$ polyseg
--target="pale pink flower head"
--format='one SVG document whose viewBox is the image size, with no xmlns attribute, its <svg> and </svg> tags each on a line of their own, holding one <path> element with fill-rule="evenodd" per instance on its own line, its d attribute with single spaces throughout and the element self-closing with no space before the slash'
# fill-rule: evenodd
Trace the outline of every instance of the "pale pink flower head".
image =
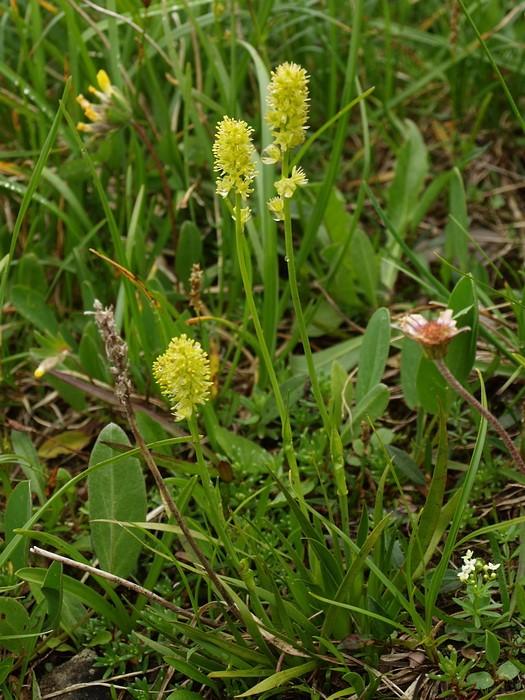
<svg viewBox="0 0 525 700">
<path fill-rule="evenodd" d="M 457 323 L 452 317 L 454 312 L 450 309 L 446 309 L 440 313 L 436 320 L 428 320 L 419 314 L 409 314 L 402 318 L 399 324 L 400 328 L 405 335 L 421 344 L 431 358 L 436 359 L 443 358 L 446 354 L 449 342 L 460 333 L 470 329 L 467 327 L 457 328 Z"/>
</svg>

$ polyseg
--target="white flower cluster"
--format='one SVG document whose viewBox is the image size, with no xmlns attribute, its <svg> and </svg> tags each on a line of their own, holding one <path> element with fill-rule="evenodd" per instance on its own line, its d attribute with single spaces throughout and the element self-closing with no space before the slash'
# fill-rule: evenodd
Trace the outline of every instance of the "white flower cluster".
<svg viewBox="0 0 525 700">
<path fill-rule="evenodd" d="M 463 557 L 463 565 L 457 575 L 461 582 L 466 583 L 475 581 L 475 574 L 482 571 L 485 579 L 495 578 L 496 574 L 495 573 L 501 565 L 489 562 L 484 564 L 483 560 L 473 557 L 473 551 L 469 549 Z"/>
</svg>

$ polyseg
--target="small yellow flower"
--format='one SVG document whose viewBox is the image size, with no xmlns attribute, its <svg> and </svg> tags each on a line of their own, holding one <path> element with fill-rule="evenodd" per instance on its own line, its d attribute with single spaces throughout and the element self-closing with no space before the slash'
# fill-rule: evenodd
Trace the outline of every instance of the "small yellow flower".
<svg viewBox="0 0 525 700">
<path fill-rule="evenodd" d="M 118 128 L 123 124 L 129 122 L 131 115 L 130 106 L 122 94 L 111 83 L 106 71 L 100 69 L 97 74 L 97 81 L 99 89 L 89 85 L 88 91 L 97 98 L 98 102 L 92 103 L 81 94 L 76 97 L 77 101 L 83 110 L 84 114 L 91 123 L 78 122 L 77 129 L 82 132 L 89 133 L 97 136 Z"/>
<path fill-rule="evenodd" d="M 165 353 L 158 357 L 153 365 L 153 373 L 163 395 L 168 399 L 176 420 L 181 420 L 191 417 L 196 405 L 206 403 L 209 398 L 210 388 L 212 384 L 210 380 L 210 362 L 207 354 L 202 348 L 199 343 L 183 335 L 172 339 Z"/>
<path fill-rule="evenodd" d="M 244 121 L 238 120 L 225 116 L 217 125 L 213 151 L 215 159 L 214 170 L 221 175 L 217 180 L 217 191 L 220 196 L 225 197 L 232 191 L 241 195 L 242 199 L 247 199 L 252 190 L 251 185 L 256 173 L 253 161 L 254 148 L 251 136 L 253 129 Z"/>
<path fill-rule="evenodd" d="M 105 70 L 102 69 L 97 72 L 97 81 L 100 88 L 106 95 L 111 95 L 114 89 L 107 74 Z"/>
<path fill-rule="evenodd" d="M 272 197 L 267 203 L 269 209 L 272 216 L 275 221 L 284 221 L 284 200 L 280 197 Z"/>
<path fill-rule="evenodd" d="M 306 185 L 308 181 L 302 168 L 295 166 L 293 166 L 291 176 L 287 178 L 282 178 L 278 181 L 274 183 L 274 185 L 280 197 L 285 198 L 291 198 L 294 194 L 297 187 Z"/>
<path fill-rule="evenodd" d="M 305 139 L 306 122 L 308 117 L 308 76 L 304 68 L 295 63 L 286 62 L 278 66 L 273 72 L 268 88 L 268 110 L 266 118 L 271 130 L 275 145 L 283 152 L 302 144 Z M 269 158 L 274 158 L 277 152 L 266 149 Z"/>
</svg>

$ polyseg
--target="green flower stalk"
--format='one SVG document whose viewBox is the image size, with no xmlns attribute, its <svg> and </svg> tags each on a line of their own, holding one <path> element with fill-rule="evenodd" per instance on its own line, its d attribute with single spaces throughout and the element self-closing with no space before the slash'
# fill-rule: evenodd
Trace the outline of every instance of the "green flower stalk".
<svg viewBox="0 0 525 700">
<path fill-rule="evenodd" d="M 283 446 L 296 494 L 299 499 L 303 501 L 299 472 L 295 455 L 290 422 L 275 370 L 262 327 L 255 302 L 246 256 L 246 244 L 244 236 L 244 227 L 250 215 L 250 210 L 248 206 L 243 207 L 252 191 L 252 184 L 256 173 L 253 158 L 255 151 L 251 137 L 253 130 L 246 122 L 225 116 L 217 126 L 213 152 L 215 160 L 214 170 L 220 174 L 217 180 L 217 193 L 225 199 L 233 195 L 233 218 L 235 222 L 237 256 L 249 311 L 252 317 L 262 357 L 268 373 L 278 408 L 282 426 Z"/>
<path fill-rule="evenodd" d="M 172 339 L 165 353 L 158 357 L 153 366 L 153 373 L 163 395 L 167 397 L 176 420 L 190 419 L 197 405 L 206 403 L 209 399 L 211 383 L 210 378 L 210 362 L 208 356 L 198 342 L 183 335 Z"/>
<path fill-rule="evenodd" d="M 303 169 L 294 165 L 289 173 L 290 150 L 304 142 L 309 108 L 308 75 L 304 68 L 294 63 L 285 63 L 278 66 L 273 72 L 268 88 L 267 102 L 268 108 L 266 119 L 270 127 L 274 141 L 265 151 L 263 162 L 267 164 L 281 163 L 281 178 L 274 183 L 278 196 L 271 198 L 267 204 L 273 218 L 284 223 L 286 259 L 292 300 L 314 394 L 327 434 L 331 434 L 329 416 L 323 399 L 315 369 L 299 293 L 296 275 L 290 207 L 290 201 L 298 188 L 306 185 L 308 181 Z M 336 459 L 341 460 L 339 453 Z"/>
</svg>

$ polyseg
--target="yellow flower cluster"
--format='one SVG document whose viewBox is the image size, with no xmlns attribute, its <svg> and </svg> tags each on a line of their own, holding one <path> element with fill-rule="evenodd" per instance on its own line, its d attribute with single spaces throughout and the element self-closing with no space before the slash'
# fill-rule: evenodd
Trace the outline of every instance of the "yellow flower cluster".
<svg viewBox="0 0 525 700">
<path fill-rule="evenodd" d="M 287 62 L 280 65 L 274 70 L 269 84 L 267 97 L 268 109 L 266 120 L 270 127 L 274 141 L 265 151 L 263 162 L 270 164 L 278 162 L 281 158 L 282 153 L 303 143 L 305 139 L 306 122 L 308 117 L 308 76 L 304 68 L 294 63 Z"/>
<path fill-rule="evenodd" d="M 153 366 L 153 374 L 162 392 L 169 401 L 176 420 L 182 420 L 191 417 L 196 405 L 206 403 L 209 398 L 211 384 L 210 377 L 210 362 L 207 354 L 202 348 L 199 343 L 183 334 L 180 336 L 172 339 L 165 353 L 158 357 Z"/>
<path fill-rule="evenodd" d="M 86 117 L 91 123 L 78 122 L 77 129 L 82 132 L 90 133 L 96 136 L 118 128 L 123 124 L 129 122 L 131 115 L 130 107 L 123 95 L 111 83 L 106 71 L 100 69 L 97 74 L 97 81 L 99 89 L 89 85 L 88 91 L 97 98 L 98 103 L 92 103 L 81 94 L 76 97 L 77 101 L 83 110 Z"/>
<path fill-rule="evenodd" d="M 252 191 L 251 185 L 256 174 L 253 156 L 255 151 L 251 136 L 253 129 L 244 121 L 225 116 L 217 125 L 213 151 L 215 159 L 214 170 L 221 175 L 217 180 L 217 193 L 225 199 L 232 190 L 246 200 Z"/>
</svg>

